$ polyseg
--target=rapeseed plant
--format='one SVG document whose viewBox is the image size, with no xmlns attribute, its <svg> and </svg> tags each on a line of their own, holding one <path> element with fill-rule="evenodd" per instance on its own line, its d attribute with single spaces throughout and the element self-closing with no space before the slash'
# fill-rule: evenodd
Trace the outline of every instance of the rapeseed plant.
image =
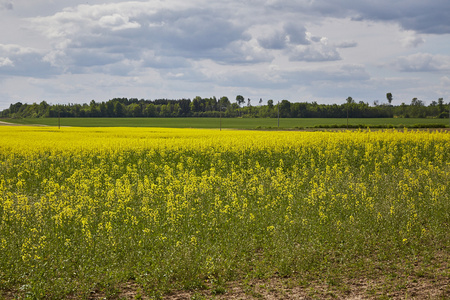
<svg viewBox="0 0 450 300">
<path fill-rule="evenodd" d="M 84 295 L 97 288 L 127 281 L 132 278 L 147 290 L 204 286 L 204 280 L 234 280 L 245 276 L 266 277 L 278 274 L 290 275 L 331 266 L 337 255 L 343 266 L 351 267 L 355 260 L 373 260 L 371 253 L 385 251 L 385 260 L 432 252 L 449 246 L 450 174 L 450 134 L 438 132 L 391 131 L 317 132 L 274 132 L 141 128 L 42 128 L 20 127 L 0 129 L 0 290 L 12 290 L 38 298 L 45 296 L 56 298 L 71 294 Z"/>
</svg>

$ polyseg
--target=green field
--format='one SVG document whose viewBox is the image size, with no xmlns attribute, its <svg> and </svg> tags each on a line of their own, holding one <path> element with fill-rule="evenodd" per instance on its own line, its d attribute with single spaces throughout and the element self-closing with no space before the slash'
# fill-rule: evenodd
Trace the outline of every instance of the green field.
<svg viewBox="0 0 450 300">
<path fill-rule="evenodd" d="M 60 126 L 100 127 L 155 127 L 178 128 L 218 128 L 243 129 L 259 129 L 278 128 L 278 120 L 274 118 L 222 118 L 222 121 L 218 118 L 60 118 Z M 448 119 L 429 119 L 407 118 L 352 118 L 348 120 L 350 126 L 361 125 L 364 127 L 375 127 L 379 126 L 394 127 L 411 127 L 418 124 L 422 125 L 427 124 L 449 125 Z M 343 126 L 347 124 L 347 119 L 343 118 L 282 118 L 279 122 L 279 128 L 285 129 L 296 128 L 311 128 L 317 126 Z M 23 124 L 37 124 L 54 126 L 58 126 L 58 118 L 39 118 L 31 119 L 4 119 L 8 122 Z"/>
</svg>

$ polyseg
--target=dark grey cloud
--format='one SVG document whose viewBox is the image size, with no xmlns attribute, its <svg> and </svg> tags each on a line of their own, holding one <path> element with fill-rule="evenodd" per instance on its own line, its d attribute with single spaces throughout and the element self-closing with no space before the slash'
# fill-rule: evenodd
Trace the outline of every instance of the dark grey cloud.
<svg viewBox="0 0 450 300">
<path fill-rule="evenodd" d="M 268 49 L 284 49 L 287 45 L 287 37 L 285 33 L 280 30 L 276 30 L 278 31 L 273 31 L 262 36 L 262 37 L 258 38 L 258 42 L 263 48 Z"/>
<path fill-rule="evenodd" d="M 156 43 L 160 43 L 165 49 L 171 49 L 175 52 L 179 53 L 181 52 L 195 56 L 211 49 L 217 49 L 225 47 L 234 41 L 243 39 L 247 41 L 250 37 L 244 34 L 245 28 L 237 26 L 226 19 L 217 17 L 207 10 L 202 12 L 190 10 L 182 12 L 173 13 L 169 16 L 160 19 L 162 26 L 158 27 L 149 27 L 148 33 L 150 37 L 156 38 Z"/>
<path fill-rule="evenodd" d="M 341 18 L 350 18 L 361 21 L 366 20 L 389 22 L 395 22 L 407 30 L 413 30 L 419 33 L 438 34 L 445 34 L 450 33 L 450 1 L 446 0 L 431 0 L 427 1 L 419 0 L 400 0 L 394 1 L 390 0 L 368 1 L 338 0 L 321 0 L 309 1 L 305 0 L 301 1 L 293 0 L 279 0 L 277 1 L 268 1 L 267 5 L 277 10 L 292 11 L 298 11 L 299 14 L 303 14 L 311 16 L 321 16 Z"/>
<path fill-rule="evenodd" d="M 297 22 L 291 22 L 293 21 L 289 22 L 284 25 L 284 29 L 286 33 L 289 40 L 289 43 L 297 45 L 306 45 L 310 44 L 310 42 L 307 37 L 306 32 L 306 28 L 302 25 L 301 25 Z"/>
<path fill-rule="evenodd" d="M 297 22 L 290 21 L 285 23 L 282 29 L 270 29 L 265 28 L 261 35 L 257 38 L 258 42 L 263 48 L 270 49 L 284 49 L 290 45 L 307 45 L 311 43 L 307 36 L 307 31 L 305 27 Z"/>
<path fill-rule="evenodd" d="M 181 64 L 187 64 L 179 58 L 190 59 L 210 59 L 225 63 L 255 63 L 264 59 L 245 44 L 251 37 L 243 26 L 229 20 L 226 14 L 219 14 L 210 8 L 201 9 L 189 7 L 184 9 L 174 8 L 154 8 L 148 3 L 133 2 L 128 4 L 124 2 L 119 4 L 100 5 L 89 7 L 84 5 L 69 9 L 51 16 L 31 20 L 36 29 L 53 40 L 55 44 L 54 48 L 62 49 L 66 58 L 59 61 L 80 66 L 94 65 L 97 57 L 99 66 L 119 58 L 119 52 L 124 59 L 141 61 L 143 53 L 151 51 L 157 56 L 168 57 L 173 56 Z M 151 60 L 145 64 L 157 66 L 161 60 Z"/>
</svg>

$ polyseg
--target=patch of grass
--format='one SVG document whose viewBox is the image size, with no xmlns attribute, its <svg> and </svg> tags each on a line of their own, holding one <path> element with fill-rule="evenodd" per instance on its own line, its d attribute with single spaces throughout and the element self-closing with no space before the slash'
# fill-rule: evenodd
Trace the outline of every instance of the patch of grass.
<svg viewBox="0 0 450 300">
<path fill-rule="evenodd" d="M 177 128 L 213 128 L 218 129 L 221 121 L 217 118 L 61 118 L 61 126 L 88 127 L 154 127 Z M 276 118 L 222 118 L 222 128 L 237 129 L 257 129 L 264 130 L 293 129 L 300 130 L 308 128 L 347 128 L 347 119 L 343 118 L 284 118 L 280 119 L 280 126 L 278 127 Z M 410 118 L 403 119 L 395 118 L 351 118 L 349 121 L 349 128 L 402 128 L 406 127 L 411 128 L 442 128 L 448 126 L 448 120 L 444 119 L 432 119 L 426 118 L 422 119 Z M 21 124 L 37 124 L 53 126 L 58 126 L 58 118 L 28 118 L 26 119 L 9 119 L 4 121 Z"/>
</svg>

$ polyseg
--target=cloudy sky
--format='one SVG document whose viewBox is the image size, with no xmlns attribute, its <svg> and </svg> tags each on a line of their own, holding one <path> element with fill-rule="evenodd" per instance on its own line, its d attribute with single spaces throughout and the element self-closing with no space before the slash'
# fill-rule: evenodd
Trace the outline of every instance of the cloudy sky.
<svg viewBox="0 0 450 300">
<path fill-rule="evenodd" d="M 84 0 L 0 0 L 0 110 L 18 101 L 29 103 L 45 100 L 50 103 L 87 103 L 92 99 L 103 101 L 116 97 L 133 97 L 141 99 L 211 97 L 228 96 L 232 101 L 239 94 L 252 99 L 255 106 L 261 97 L 266 103 L 267 99 L 327 103 L 343 103 L 348 96 L 371 104 L 376 100 L 383 104 L 387 91 L 394 95 L 393 104 L 409 103 L 414 96 L 428 103 L 441 97 L 448 103 L 450 96 L 450 0 L 227 0 L 152 0 L 148 1 Z"/>
</svg>

